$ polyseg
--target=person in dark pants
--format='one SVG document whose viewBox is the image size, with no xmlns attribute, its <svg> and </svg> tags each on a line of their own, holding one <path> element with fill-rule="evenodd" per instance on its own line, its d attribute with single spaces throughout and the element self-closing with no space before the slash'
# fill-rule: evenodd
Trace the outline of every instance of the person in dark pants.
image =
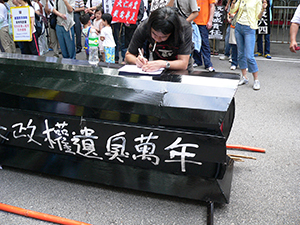
<svg viewBox="0 0 300 225">
<path fill-rule="evenodd" d="M 74 20 L 75 24 L 74 28 L 76 39 L 76 53 L 80 53 L 82 48 L 81 37 L 81 24 L 79 19 L 80 17 L 81 12 L 84 11 L 84 4 L 83 0 L 76 0 L 75 3 L 74 16 Z"/>
</svg>

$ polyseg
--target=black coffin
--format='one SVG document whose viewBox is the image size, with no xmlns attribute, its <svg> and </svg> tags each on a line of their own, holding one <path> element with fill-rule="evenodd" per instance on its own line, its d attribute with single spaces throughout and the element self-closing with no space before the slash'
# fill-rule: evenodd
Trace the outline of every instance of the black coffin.
<svg viewBox="0 0 300 225">
<path fill-rule="evenodd" d="M 102 64 L 98 67 L 92 67 L 85 61 L 60 59 L 49 57 L 41 57 L 1 53 L 0 58 L 0 165 L 26 169 L 39 172 L 110 185 L 199 200 L 228 203 L 232 176 L 233 163 L 226 155 L 226 143 L 234 118 L 234 98 L 239 78 L 236 74 L 196 72 L 188 75 L 186 71 L 174 72 L 164 72 L 160 77 L 146 76 L 119 76 L 117 66 Z"/>
</svg>

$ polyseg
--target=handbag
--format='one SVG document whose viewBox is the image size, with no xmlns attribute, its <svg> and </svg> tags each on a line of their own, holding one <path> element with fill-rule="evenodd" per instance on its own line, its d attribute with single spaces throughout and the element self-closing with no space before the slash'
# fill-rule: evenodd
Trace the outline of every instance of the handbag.
<svg viewBox="0 0 300 225">
<path fill-rule="evenodd" d="M 49 21 L 50 19 L 50 27 L 55 30 L 55 29 L 57 22 L 57 17 L 53 12 L 50 16 Z"/>
<path fill-rule="evenodd" d="M 238 13 L 237 11 L 233 18 L 231 22 L 231 25 L 235 27 L 237 22 L 237 17 Z"/>
<path fill-rule="evenodd" d="M 49 18 L 50 23 L 50 27 L 55 30 L 56 29 L 57 19 L 57 15 L 56 15 L 53 13 L 52 13 Z M 56 10 L 58 10 L 58 0 L 56 2 Z M 54 5 L 52 1 L 49 1 L 52 6 L 53 8 L 54 6 Z"/>
</svg>

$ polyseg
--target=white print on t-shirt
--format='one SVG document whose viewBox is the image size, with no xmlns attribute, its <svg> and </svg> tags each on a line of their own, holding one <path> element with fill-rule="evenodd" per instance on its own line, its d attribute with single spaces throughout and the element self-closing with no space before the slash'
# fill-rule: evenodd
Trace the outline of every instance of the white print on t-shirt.
<svg viewBox="0 0 300 225">
<path fill-rule="evenodd" d="M 167 58 L 172 56 L 173 55 L 173 51 L 171 50 L 158 49 L 158 50 L 160 53 L 162 57 Z"/>
</svg>

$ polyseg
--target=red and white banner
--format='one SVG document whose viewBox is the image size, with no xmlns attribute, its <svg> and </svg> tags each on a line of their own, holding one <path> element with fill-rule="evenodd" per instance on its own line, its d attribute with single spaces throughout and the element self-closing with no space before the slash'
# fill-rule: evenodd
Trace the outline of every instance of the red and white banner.
<svg viewBox="0 0 300 225">
<path fill-rule="evenodd" d="M 113 19 L 111 20 L 114 22 L 119 22 L 123 23 L 136 24 L 137 17 L 139 12 L 139 8 L 140 6 L 141 0 L 115 0 L 112 12 L 111 14 Z"/>
</svg>

